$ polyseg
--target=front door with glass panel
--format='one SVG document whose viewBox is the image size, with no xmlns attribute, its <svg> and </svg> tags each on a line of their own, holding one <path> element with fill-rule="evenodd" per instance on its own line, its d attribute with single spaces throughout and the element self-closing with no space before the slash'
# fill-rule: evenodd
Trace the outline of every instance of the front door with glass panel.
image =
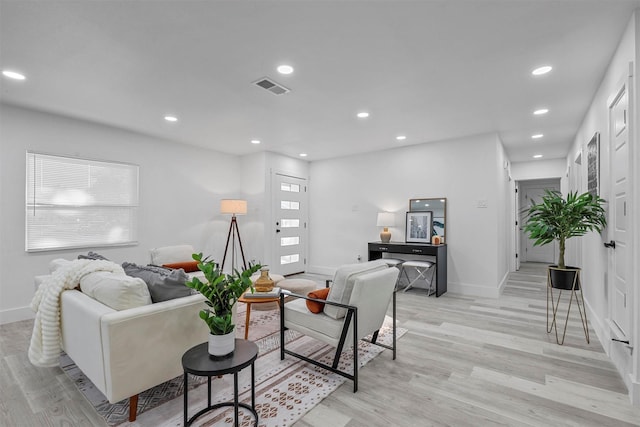
<svg viewBox="0 0 640 427">
<path fill-rule="evenodd" d="M 305 179 L 275 173 L 273 177 L 273 190 L 274 252 L 274 266 L 272 270 L 276 273 L 284 275 L 305 272 L 307 239 L 307 184 Z"/>
</svg>

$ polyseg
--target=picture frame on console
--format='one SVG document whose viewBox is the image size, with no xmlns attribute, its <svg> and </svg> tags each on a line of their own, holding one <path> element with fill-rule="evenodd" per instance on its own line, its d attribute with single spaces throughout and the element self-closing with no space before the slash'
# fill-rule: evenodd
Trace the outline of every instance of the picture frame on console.
<svg viewBox="0 0 640 427">
<path fill-rule="evenodd" d="M 406 212 L 406 232 L 405 241 L 408 243 L 431 243 L 432 230 L 433 224 L 433 211 L 421 211 L 419 212 Z"/>
</svg>

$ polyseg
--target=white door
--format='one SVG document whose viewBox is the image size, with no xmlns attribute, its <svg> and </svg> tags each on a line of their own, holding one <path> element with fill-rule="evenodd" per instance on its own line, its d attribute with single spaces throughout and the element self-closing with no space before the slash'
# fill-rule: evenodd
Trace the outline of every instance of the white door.
<svg viewBox="0 0 640 427">
<path fill-rule="evenodd" d="M 555 243 L 541 246 L 534 246 L 535 240 L 529 238 L 527 234 L 523 232 L 522 241 L 523 250 L 522 259 L 523 262 L 539 262 L 553 264 L 557 263 L 556 256 L 557 252 Z M 524 212 L 522 220 L 523 228 L 526 221 L 526 214 L 531 206 L 540 202 L 544 194 L 545 187 L 534 187 L 524 188 L 520 187 L 521 195 L 520 205 Z"/>
<path fill-rule="evenodd" d="M 609 121 L 611 164 L 611 194 L 609 206 L 609 238 L 615 241 L 615 248 L 610 248 L 609 277 L 613 278 L 611 317 L 624 336 L 628 338 L 631 331 L 632 304 L 628 295 L 629 261 L 630 228 L 628 195 L 630 194 L 629 171 L 629 137 L 630 133 L 628 120 L 629 114 L 629 100 L 627 83 L 625 82 L 619 89 L 609 107 Z"/>
<path fill-rule="evenodd" d="M 307 237 L 307 183 L 305 179 L 275 173 L 272 180 L 273 210 L 274 249 L 273 254 L 274 265 L 271 271 L 283 275 L 288 275 L 305 271 L 306 259 Z"/>
</svg>

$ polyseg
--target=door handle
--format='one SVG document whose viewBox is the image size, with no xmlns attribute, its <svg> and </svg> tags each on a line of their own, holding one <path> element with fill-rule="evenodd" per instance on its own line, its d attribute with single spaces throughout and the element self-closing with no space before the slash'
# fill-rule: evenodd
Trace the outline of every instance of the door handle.
<svg viewBox="0 0 640 427">
<path fill-rule="evenodd" d="M 606 248 L 610 248 L 615 249 L 616 245 L 615 241 L 613 240 L 612 239 L 609 243 L 605 242 L 604 245 Z"/>
</svg>

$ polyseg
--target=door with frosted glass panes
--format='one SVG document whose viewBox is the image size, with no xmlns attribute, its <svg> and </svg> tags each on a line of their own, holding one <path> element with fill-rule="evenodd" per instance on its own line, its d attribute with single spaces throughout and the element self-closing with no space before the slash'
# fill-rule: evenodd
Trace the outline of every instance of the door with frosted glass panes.
<svg viewBox="0 0 640 427">
<path fill-rule="evenodd" d="M 273 206 L 274 248 L 273 256 L 274 264 L 271 269 L 274 273 L 288 275 L 305 271 L 307 243 L 307 183 L 305 179 L 282 174 L 274 173 L 272 183 Z"/>
</svg>

